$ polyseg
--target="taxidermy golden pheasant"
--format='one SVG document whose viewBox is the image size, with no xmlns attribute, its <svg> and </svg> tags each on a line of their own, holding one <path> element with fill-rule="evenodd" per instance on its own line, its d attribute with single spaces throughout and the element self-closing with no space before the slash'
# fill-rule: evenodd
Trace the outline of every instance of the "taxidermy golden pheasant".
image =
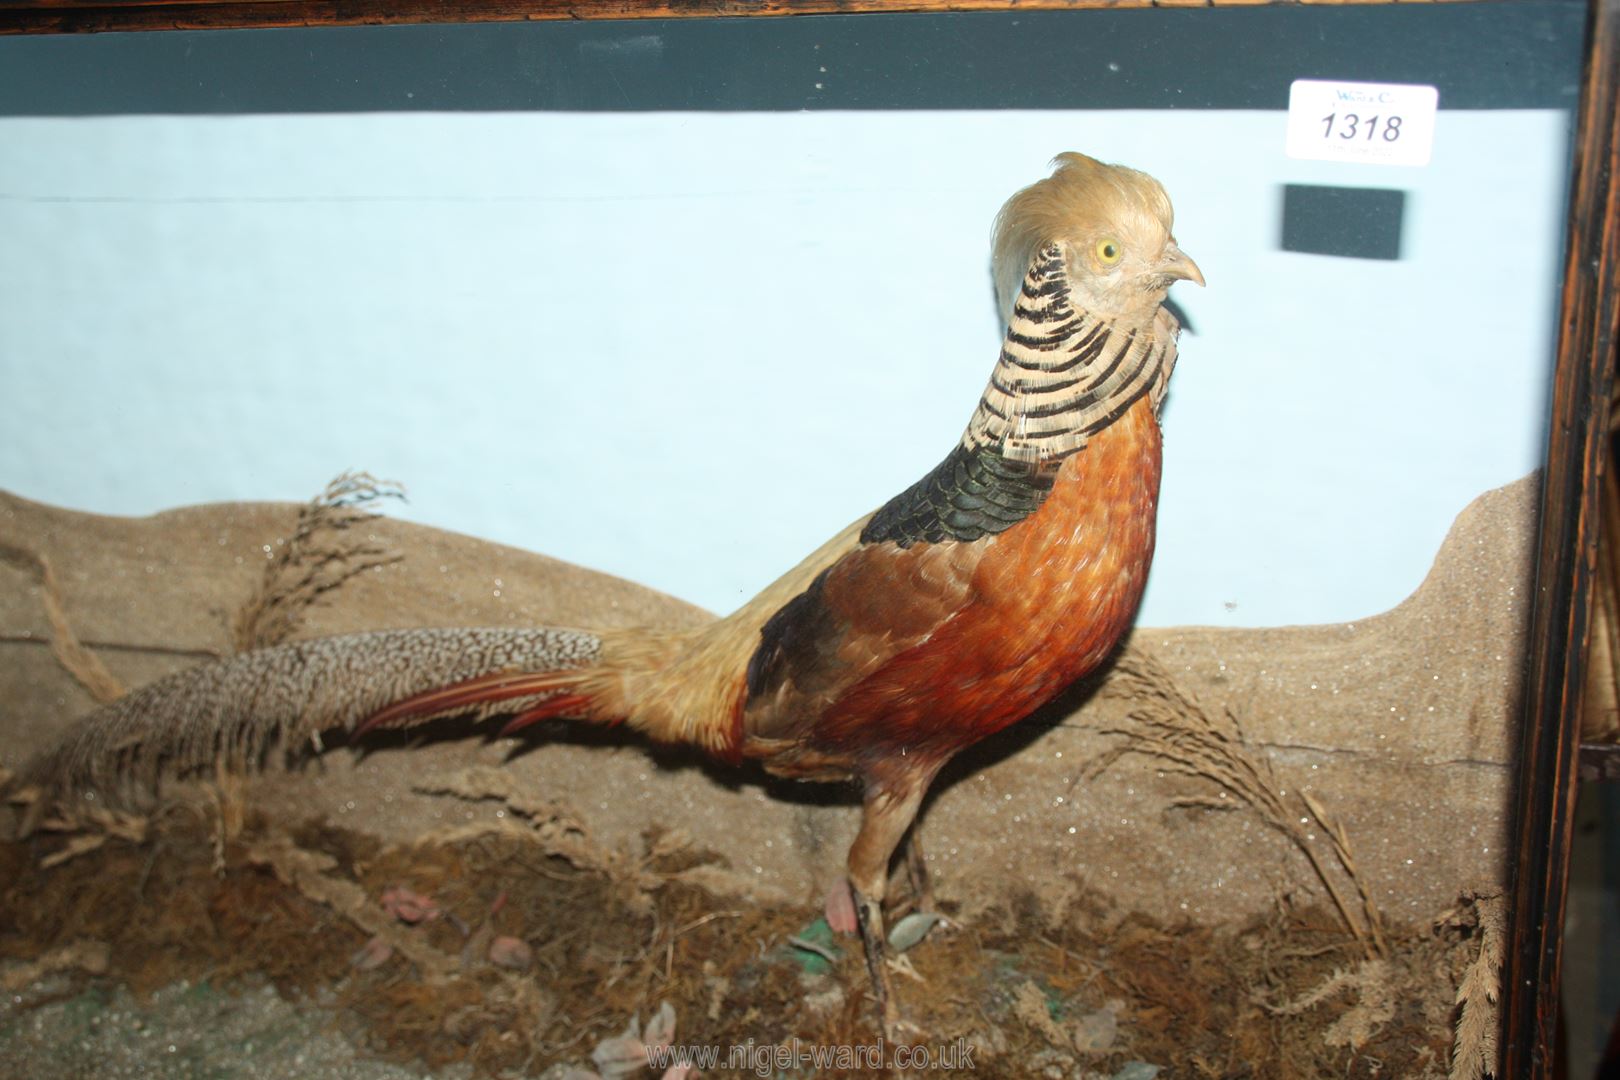
<svg viewBox="0 0 1620 1080">
<path fill-rule="evenodd" d="M 1007 331 L 990 380 L 961 439 L 928 475 L 838 535 L 730 616 L 695 630 L 434 629 L 360 634 L 290 644 L 174 674 L 90 715 L 56 750 L 26 768 L 20 781 L 46 793 L 34 806 L 86 789 L 155 781 L 163 773 L 261 762 L 272 746 L 299 745 L 324 729 L 345 726 L 359 734 L 449 716 L 512 715 L 507 732 L 553 716 L 627 726 L 658 742 L 691 744 L 726 762 L 757 761 L 775 775 L 816 780 L 857 780 L 865 793 L 862 823 L 848 854 L 848 870 L 879 1013 L 891 1037 L 899 1017 L 887 974 L 883 908 L 889 866 L 935 774 L 954 753 L 1022 718 L 1103 662 L 1135 616 L 1153 553 L 1161 458 L 1158 412 L 1176 356 L 1177 321 L 1161 306 L 1173 281 L 1203 278 L 1172 237 L 1172 205 L 1158 182 L 1141 172 L 1070 153 L 1058 157 L 1053 175 L 1013 195 L 994 223 L 993 271 Z M 921 867 L 913 835 L 907 854 L 914 871 Z"/>
</svg>

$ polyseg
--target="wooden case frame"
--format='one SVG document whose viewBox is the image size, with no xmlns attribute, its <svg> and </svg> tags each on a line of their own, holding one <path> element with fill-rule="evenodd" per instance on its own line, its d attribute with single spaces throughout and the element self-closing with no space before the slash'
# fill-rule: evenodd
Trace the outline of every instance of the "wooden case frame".
<svg viewBox="0 0 1620 1080">
<path fill-rule="evenodd" d="M 1561 947 L 1580 746 L 1580 712 L 1593 574 L 1597 556 L 1598 495 L 1609 460 L 1608 408 L 1620 322 L 1620 0 L 1587 0 L 1586 52 L 1574 144 L 1557 349 L 1536 552 L 1535 593 L 1528 650 L 1514 842 L 1512 922 L 1505 976 L 1502 1076 L 1517 1078 L 1551 1078 L 1554 1068 Z M 837 13 L 1053 10 L 1241 5 L 1264 0 L 744 0 L 0 0 L 0 34 L 19 34 L 492 21 L 770 16 Z M 1608 757 L 1593 750 L 1586 755 L 1590 774 Z M 1374 5 L 1397 0 L 1347 0 Z"/>
</svg>

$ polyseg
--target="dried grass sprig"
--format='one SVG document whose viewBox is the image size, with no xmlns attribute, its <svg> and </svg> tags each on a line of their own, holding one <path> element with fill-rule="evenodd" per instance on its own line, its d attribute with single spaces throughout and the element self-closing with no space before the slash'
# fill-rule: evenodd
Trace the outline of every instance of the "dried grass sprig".
<svg viewBox="0 0 1620 1080">
<path fill-rule="evenodd" d="M 301 626 L 307 609 L 323 595 L 365 571 L 400 561 L 404 557 L 369 535 L 357 536 L 352 530 L 381 516 L 368 506 L 382 499 L 405 499 L 403 487 L 396 482 L 380 480 L 365 472 L 348 471 L 338 476 L 318 495 L 302 507 L 293 532 L 267 562 L 259 585 L 231 620 L 233 644 L 240 653 L 270 647 L 288 640 Z"/>
<path fill-rule="evenodd" d="M 1122 653 L 1109 684 L 1110 692 L 1133 702 L 1127 726 L 1105 729 L 1105 733 L 1120 736 L 1124 741 L 1104 754 L 1093 768 L 1094 776 L 1128 753 L 1151 757 L 1161 762 L 1169 772 L 1215 783 L 1222 791 L 1254 809 L 1263 821 L 1289 839 L 1304 856 L 1338 911 L 1345 926 L 1368 958 L 1388 956 L 1381 916 L 1352 858 L 1347 833 L 1314 798 L 1301 794 L 1304 815 L 1287 797 L 1268 760 L 1256 753 L 1230 706 L 1212 716 L 1193 695 L 1184 690 L 1154 656 L 1138 647 Z M 1354 885 L 1361 902 L 1361 915 L 1355 913 L 1303 824 L 1313 818 L 1329 837 L 1340 873 Z M 1193 795 L 1173 801 L 1179 807 L 1211 808 L 1209 797 Z"/>
<path fill-rule="evenodd" d="M 1301 790 L 1299 795 L 1313 817 L 1331 841 L 1338 862 L 1356 888 L 1361 901 L 1361 911 L 1377 957 L 1388 956 L 1388 946 L 1381 912 L 1369 892 L 1366 879 L 1358 872 L 1347 832 L 1342 824 L 1330 816 L 1321 802 L 1308 792 Z"/>
</svg>

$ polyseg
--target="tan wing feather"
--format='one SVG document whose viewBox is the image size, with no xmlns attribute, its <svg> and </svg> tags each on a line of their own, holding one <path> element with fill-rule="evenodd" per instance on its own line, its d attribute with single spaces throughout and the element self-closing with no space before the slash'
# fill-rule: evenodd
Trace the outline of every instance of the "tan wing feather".
<svg viewBox="0 0 1620 1080">
<path fill-rule="evenodd" d="M 582 684 L 606 712 L 621 714 L 629 726 L 661 741 L 695 744 L 716 753 L 735 753 L 740 724 L 745 672 L 760 641 L 761 628 L 779 609 L 808 588 L 819 574 L 857 546 L 859 536 L 871 515 L 866 515 L 843 530 L 727 617 L 696 630 L 667 635 L 627 630 L 602 634 L 600 677 Z"/>
<path fill-rule="evenodd" d="M 920 543 L 904 549 L 894 544 L 874 544 L 850 552 L 830 569 L 819 589 L 791 614 L 796 620 L 789 653 L 780 657 L 765 692 L 749 701 L 743 725 L 749 739 L 774 744 L 810 736 L 815 721 L 851 687 L 897 656 L 924 642 L 971 603 L 973 570 L 993 539 L 978 543 Z"/>
</svg>

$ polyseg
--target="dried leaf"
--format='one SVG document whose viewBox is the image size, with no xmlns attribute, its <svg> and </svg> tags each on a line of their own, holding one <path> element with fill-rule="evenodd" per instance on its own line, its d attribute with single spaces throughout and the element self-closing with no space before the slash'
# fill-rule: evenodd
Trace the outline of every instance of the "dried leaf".
<svg viewBox="0 0 1620 1080">
<path fill-rule="evenodd" d="M 934 926 L 942 920 L 942 915 L 930 912 L 913 912 L 900 919 L 891 930 L 888 937 L 889 945 L 897 952 L 903 953 L 920 943 Z"/>
<path fill-rule="evenodd" d="M 672 1005 L 666 1001 L 660 1003 L 660 1008 L 649 1019 L 642 1035 L 643 1043 L 648 1046 L 659 1047 L 668 1047 L 673 1043 L 676 1026 L 676 1014 Z"/>
<path fill-rule="evenodd" d="M 392 946 L 381 938 L 373 935 L 351 958 L 351 966 L 360 971 L 370 971 L 380 967 L 393 957 L 394 951 Z"/>
<path fill-rule="evenodd" d="M 417 893 L 404 886 L 390 886 L 383 891 L 381 898 L 382 906 L 387 913 L 405 923 L 412 924 L 435 920 L 443 914 L 438 904 L 431 897 Z"/>
<path fill-rule="evenodd" d="M 1076 1050 L 1084 1054 L 1103 1054 L 1111 1052 L 1115 1048 L 1118 1032 L 1118 1005 L 1110 1002 L 1110 1005 L 1084 1016 L 1070 1026 L 1072 1041 Z"/>
<path fill-rule="evenodd" d="M 1155 1080 L 1162 1070 L 1161 1066 L 1139 1061 L 1133 1061 L 1127 1063 L 1114 1073 L 1111 1080 Z"/>
<path fill-rule="evenodd" d="M 601 1041 L 592 1052 L 591 1060 L 605 1080 L 616 1080 L 633 1075 L 648 1067 L 648 1056 L 641 1036 L 639 1018 L 633 1016 L 621 1034 Z"/>
<path fill-rule="evenodd" d="M 503 935 L 495 937 L 491 942 L 488 952 L 489 960 L 498 966 L 517 971 L 525 971 L 532 965 L 533 952 L 528 944 L 518 938 Z"/>
</svg>

